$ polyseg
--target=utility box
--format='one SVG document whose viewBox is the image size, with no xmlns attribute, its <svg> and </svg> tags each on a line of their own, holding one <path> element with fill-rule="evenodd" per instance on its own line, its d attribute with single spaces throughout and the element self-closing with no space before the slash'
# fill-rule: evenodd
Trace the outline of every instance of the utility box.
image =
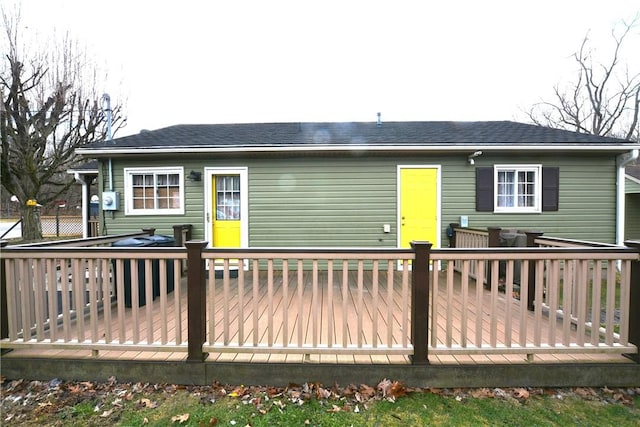
<svg viewBox="0 0 640 427">
<path fill-rule="evenodd" d="M 120 195 L 118 192 L 108 191 L 102 193 L 102 209 L 106 211 L 115 211 L 119 209 L 119 203 Z"/>
</svg>

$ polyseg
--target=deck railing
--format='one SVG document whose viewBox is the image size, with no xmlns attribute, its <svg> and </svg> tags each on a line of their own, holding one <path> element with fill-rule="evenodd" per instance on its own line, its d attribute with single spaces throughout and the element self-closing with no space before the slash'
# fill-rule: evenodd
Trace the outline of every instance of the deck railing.
<svg viewBox="0 0 640 427">
<path fill-rule="evenodd" d="M 631 275 L 632 263 L 637 262 L 637 253 L 623 248 L 578 249 L 569 248 L 492 248 L 488 249 L 456 249 L 433 251 L 430 259 L 462 266 L 447 269 L 445 283 L 439 284 L 439 275 L 434 274 L 431 316 L 431 324 L 447 326 L 431 330 L 430 353 L 464 354 L 517 353 L 531 355 L 538 353 L 605 352 L 634 353 L 636 349 L 629 339 L 630 309 L 632 286 Z M 472 262 L 478 265 L 478 277 L 488 277 L 488 283 L 476 282 L 469 273 Z M 462 310 L 456 311 L 451 299 L 460 297 Z M 461 269 L 459 290 L 453 278 L 457 269 Z M 456 321 L 461 324 L 456 331 L 451 327 Z M 504 278 L 500 263 L 506 264 Z M 488 276 L 484 275 L 487 268 L 493 273 Z M 619 271 L 615 266 L 619 261 L 622 265 Z"/>
<path fill-rule="evenodd" d="M 262 353 L 409 355 L 413 363 L 428 363 L 428 354 L 565 353 L 569 352 L 636 353 L 640 337 L 640 244 L 632 247 L 431 249 L 431 244 L 417 242 L 412 249 L 206 249 L 206 242 L 189 241 L 182 247 L 131 248 L 111 247 L 6 247 L 2 253 L 3 313 L 1 348 L 39 347 L 61 349 L 164 351 L 187 352 L 187 360 L 203 360 L 208 352 Z M 187 263 L 187 277 L 183 276 L 182 262 Z M 477 269 L 474 276 L 470 273 L 473 263 Z M 476 277 L 486 278 L 476 285 Z"/>
</svg>

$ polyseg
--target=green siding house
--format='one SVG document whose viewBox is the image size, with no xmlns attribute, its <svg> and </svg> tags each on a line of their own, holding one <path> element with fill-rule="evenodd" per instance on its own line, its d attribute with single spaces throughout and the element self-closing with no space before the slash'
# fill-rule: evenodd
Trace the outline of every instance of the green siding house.
<svg viewBox="0 0 640 427">
<path fill-rule="evenodd" d="M 179 125 L 87 145 L 77 151 L 88 159 L 98 159 L 101 234 L 118 234 L 153 226 L 158 234 L 172 234 L 175 224 L 192 224 L 194 239 L 204 239 L 216 247 L 405 247 L 413 240 L 429 240 L 437 247 L 448 246 L 447 225 L 468 219 L 468 227 L 496 226 L 525 230 L 543 230 L 547 235 L 605 242 L 621 242 L 624 235 L 624 166 L 638 156 L 638 143 L 507 121 L 491 122 L 378 122 L 367 123 L 286 123 Z"/>
</svg>

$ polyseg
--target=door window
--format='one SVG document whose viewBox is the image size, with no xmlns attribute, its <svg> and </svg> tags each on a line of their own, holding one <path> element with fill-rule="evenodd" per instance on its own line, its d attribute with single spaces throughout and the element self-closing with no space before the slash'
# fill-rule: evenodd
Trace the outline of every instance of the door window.
<svg viewBox="0 0 640 427">
<path fill-rule="evenodd" d="M 216 220 L 240 220 L 240 175 L 234 175 L 232 176 L 216 176 Z"/>
</svg>

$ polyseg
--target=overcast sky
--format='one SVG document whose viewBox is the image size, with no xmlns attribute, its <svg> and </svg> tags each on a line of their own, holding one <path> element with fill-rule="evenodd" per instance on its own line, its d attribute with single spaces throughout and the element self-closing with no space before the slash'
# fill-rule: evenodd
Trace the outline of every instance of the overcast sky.
<svg viewBox="0 0 640 427">
<path fill-rule="evenodd" d="M 381 112 L 383 121 L 422 120 L 525 120 L 522 110 L 543 98 L 550 99 L 554 84 L 572 79 L 576 66 L 571 57 L 588 31 L 602 59 L 612 51 L 611 28 L 622 19 L 629 20 L 640 11 L 638 0 L 439 1 L 299 1 L 184 1 L 111 0 L 102 2 L 81 0 L 23 0 L 22 21 L 26 31 L 44 37 L 54 29 L 69 32 L 88 47 L 98 63 L 106 63 L 110 74 L 104 89 L 115 100 L 126 99 L 127 126 L 116 137 L 182 123 L 337 121 L 375 121 L 377 112 Z M 640 27 L 623 55 L 637 73 L 640 67 Z"/>
</svg>

